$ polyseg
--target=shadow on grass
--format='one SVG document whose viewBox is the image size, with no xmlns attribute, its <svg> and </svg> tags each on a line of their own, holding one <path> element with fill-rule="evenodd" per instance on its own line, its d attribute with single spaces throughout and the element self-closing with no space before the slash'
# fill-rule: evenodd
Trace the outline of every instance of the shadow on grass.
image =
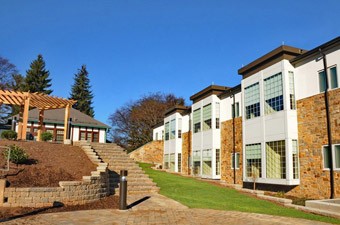
<svg viewBox="0 0 340 225">
<path fill-rule="evenodd" d="M 37 215 L 38 214 L 42 212 L 46 211 L 50 209 L 63 207 L 64 205 L 63 203 L 59 202 L 58 203 L 57 201 L 53 203 L 53 206 L 49 207 L 42 208 L 34 210 L 30 212 L 19 215 L 13 216 L 8 218 L 0 219 L 0 222 L 4 222 L 13 220 L 26 217 L 29 216 Z"/>
</svg>

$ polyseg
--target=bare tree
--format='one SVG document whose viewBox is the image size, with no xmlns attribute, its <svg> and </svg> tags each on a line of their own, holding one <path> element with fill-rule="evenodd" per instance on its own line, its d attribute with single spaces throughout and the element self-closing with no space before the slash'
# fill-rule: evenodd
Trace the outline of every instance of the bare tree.
<svg viewBox="0 0 340 225">
<path fill-rule="evenodd" d="M 108 118 L 113 128 L 111 131 L 112 140 L 116 143 L 127 149 L 129 151 L 133 150 L 151 141 L 152 139 L 152 127 L 163 120 L 165 111 L 175 105 L 184 105 L 185 103 L 184 98 L 179 98 L 172 94 L 153 93 L 142 97 L 137 101 L 128 103 L 119 109 L 118 109 Z"/>
</svg>

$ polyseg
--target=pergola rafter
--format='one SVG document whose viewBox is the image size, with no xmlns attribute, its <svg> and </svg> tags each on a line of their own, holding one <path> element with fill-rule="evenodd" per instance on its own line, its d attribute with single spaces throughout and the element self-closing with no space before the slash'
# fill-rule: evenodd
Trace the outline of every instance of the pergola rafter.
<svg viewBox="0 0 340 225">
<path fill-rule="evenodd" d="M 64 134 L 64 141 L 66 138 L 68 128 L 69 112 L 72 105 L 76 103 L 76 101 L 48 95 L 41 93 L 20 92 L 16 91 L 4 90 L 0 90 L 0 104 L 17 105 L 21 107 L 19 115 L 20 115 L 18 127 L 18 139 L 26 140 L 26 132 L 27 128 L 28 116 L 29 107 L 38 108 L 39 110 L 39 119 L 38 136 L 38 140 L 40 140 L 40 135 L 42 130 L 44 110 L 54 109 L 65 108 Z"/>
</svg>

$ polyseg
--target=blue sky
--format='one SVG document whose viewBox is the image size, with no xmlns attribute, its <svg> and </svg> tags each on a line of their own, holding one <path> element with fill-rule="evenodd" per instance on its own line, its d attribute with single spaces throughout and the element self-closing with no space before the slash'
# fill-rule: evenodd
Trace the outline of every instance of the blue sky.
<svg viewBox="0 0 340 225">
<path fill-rule="evenodd" d="M 8 59 L 17 66 L 21 74 L 25 75 L 30 64 L 39 54 L 43 55 L 52 80 L 53 96 L 69 97 L 74 75 L 84 63 L 87 67 L 94 97 L 95 118 L 107 123 L 110 114 L 127 102 L 137 99 L 145 94 L 155 92 L 173 93 L 185 99 L 190 104 L 189 97 L 212 83 L 227 86 L 234 86 L 240 83 L 241 78 L 237 73 L 238 69 L 284 43 L 284 44 L 305 49 L 311 49 L 338 36 L 340 29 L 340 0 L 287 0 L 283 1 L 261 0 L 256 1 L 197 0 L 54 0 L 0 0 L 0 55 Z"/>
</svg>

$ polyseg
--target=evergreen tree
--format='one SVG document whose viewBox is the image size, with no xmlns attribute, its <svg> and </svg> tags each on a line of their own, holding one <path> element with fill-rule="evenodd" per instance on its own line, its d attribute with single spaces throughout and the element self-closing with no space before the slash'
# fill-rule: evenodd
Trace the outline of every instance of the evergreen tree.
<svg viewBox="0 0 340 225">
<path fill-rule="evenodd" d="M 82 65 L 81 69 L 79 69 L 77 74 L 75 74 L 74 80 L 74 84 L 72 85 L 71 90 L 70 99 L 77 100 L 77 104 L 76 102 L 72 107 L 92 117 L 94 117 L 94 110 L 92 106 L 92 102 L 93 96 L 92 92 L 90 89 L 91 87 L 89 83 L 90 81 L 88 77 L 88 73 L 85 65 Z"/>
<path fill-rule="evenodd" d="M 49 79 L 49 71 L 45 69 L 45 62 L 41 54 L 39 54 L 36 60 L 33 61 L 30 65 L 30 69 L 26 71 L 26 76 L 23 89 L 25 91 L 30 91 L 31 93 L 38 92 L 47 94 L 51 94 L 52 90 L 48 89 L 51 87 L 51 79 Z"/>
</svg>

